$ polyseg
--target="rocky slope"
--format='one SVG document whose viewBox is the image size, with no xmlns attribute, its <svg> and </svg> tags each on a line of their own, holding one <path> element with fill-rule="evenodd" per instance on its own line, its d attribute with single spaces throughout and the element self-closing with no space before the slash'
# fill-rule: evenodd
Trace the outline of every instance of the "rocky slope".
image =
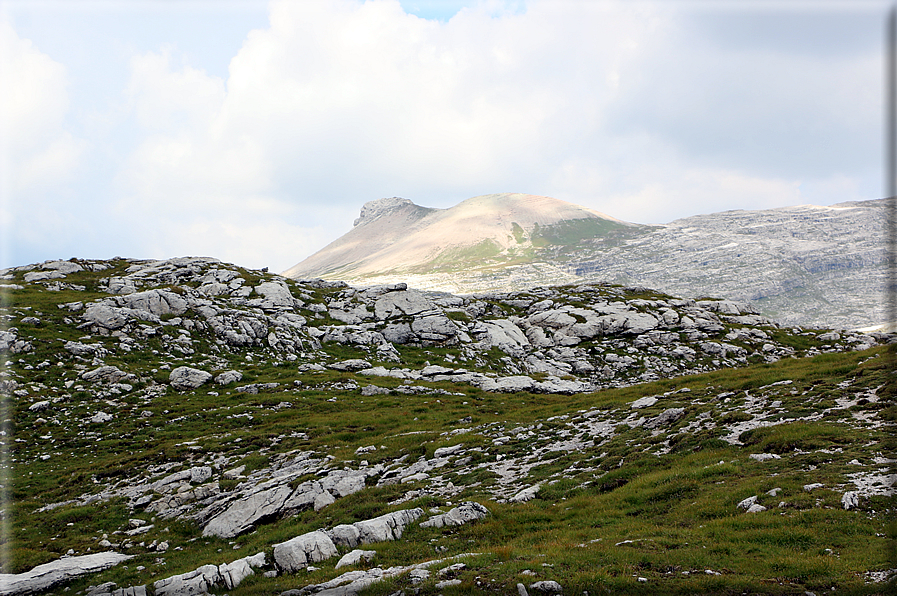
<svg viewBox="0 0 897 596">
<path fill-rule="evenodd" d="M 350 232 L 285 272 L 286 276 L 296 279 L 320 277 L 357 280 L 376 275 L 462 271 L 481 268 L 486 260 L 492 266 L 531 259 L 540 246 L 575 244 L 583 238 L 603 237 L 617 239 L 631 235 L 644 227 L 618 220 L 590 209 L 548 197 L 516 193 L 503 193 L 474 197 L 448 209 L 423 208 L 401 197 L 367 202 Z"/>
<path fill-rule="evenodd" d="M 582 219 L 587 210 L 564 203 L 541 222 L 528 210 L 530 195 L 491 195 L 468 200 L 449 210 L 427 210 L 401 198 L 368 202 L 353 231 L 284 273 L 296 279 L 312 275 L 364 284 L 407 282 L 414 287 L 462 294 L 480 291 L 517 291 L 531 286 L 599 282 L 646 286 L 685 297 L 719 296 L 752 304 L 759 312 L 785 323 L 821 327 L 858 328 L 884 323 L 886 316 L 884 304 L 887 202 L 883 200 L 840 204 L 829 207 L 802 206 L 756 211 L 731 211 L 680 219 L 663 226 L 640 226 L 607 219 Z M 540 196 L 538 206 L 544 210 L 560 202 Z M 469 220 L 491 222 L 472 231 Z M 468 214 L 464 218 L 447 216 L 454 212 Z M 470 239 L 460 251 L 459 238 Z"/>
<path fill-rule="evenodd" d="M 490 523 L 490 510 L 567 499 L 561 490 L 616 489 L 627 459 L 660 458 L 713 436 L 721 449 L 742 448 L 756 429 L 835 418 L 864 440 L 831 456 L 841 467 L 812 478 L 826 481 L 818 488 L 782 461 L 784 490 L 823 491 L 841 510 L 866 512 L 893 484 L 886 457 L 841 469 L 862 444 L 874 445 L 883 431 L 877 347 L 890 336 L 784 327 L 734 301 L 679 299 L 647 289 L 594 284 L 459 296 L 413 290 L 399 284 L 355 289 L 341 282 L 296 281 L 203 257 L 159 261 L 123 259 L 55 261 L 0 271 L 5 331 L 0 331 L 0 390 L 5 395 L 2 466 L 12 484 L 13 502 L 4 504 L 3 519 L 13 521 L 15 574 L 0 575 L 0 594 L 22 594 L 87 582 L 77 578 L 119 565 L 88 594 L 192 594 L 314 572 L 278 585 L 297 586 L 290 594 L 355 592 L 378 581 L 410 582 L 430 590 L 472 590 L 495 561 L 461 542 L 436 561 L 421 561 L 419 548 L 391 556 L 388 546 L 408 529 L 440 546 L 440 529 Z M 694 385 L 603 400 L 595 391 L 759 364 L 766 366 L 865 350 L 866 370 L 835 386 L 815 374 L 729 390 L 712 376 Z M 520 588 L 548 592 L 560 586 L 546 570 L 521 576 Z M 756 492 L 742 509 L 757 513 L 775 506 L 774 499 Z M 790 452 L 750 454 L 747 445 L 743 465 L 788 457 Z M 387 569 L 367 563 L 374 556 L 397 561 Z M 556 413 L 520 421 L 546 406 Z M 342 503 L 354 503 L 359 512 L 347 518 Z M 232 545 L 243 557 L 221 554 Z M 475 562 L 480 576 L 463 572 Z"/>
</svg>

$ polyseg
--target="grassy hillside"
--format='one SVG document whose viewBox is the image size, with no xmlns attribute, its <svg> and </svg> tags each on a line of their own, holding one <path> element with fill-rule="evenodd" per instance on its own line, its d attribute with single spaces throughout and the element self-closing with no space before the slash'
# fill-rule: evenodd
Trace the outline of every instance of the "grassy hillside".
<svg viewBox="0 0 897 596">
<path fill-rule="evenodd" d="M 722 594 L 885 593 L 886 584 L 871 582 L 871 573 L 894 568 L 893 502 L 888 490 L 893 440 L 893 350 L 886 346 L 792 358 L 574 395 L 487 392 L 469 384 L 426 380 L 408 381 L 304 364 L 370 357 L 370 351 L 338 342 L 322 343 L 318 356 L 285 361 L 269 349 L 225 349 L 212 335 L 193 332 L 190 353 L 173 351 L 166 336 L 177 336 L 176 326 L 163 326 L 130 348 L 120 334 L 86 336 L 64 304 L 104 297 L 95 271 L 69 273 L 65 282 L 86 287 L 51 290 L 13 278 L 20 287 L 4 293 L 3 315 L 32 349 L 6 354 L 2 372 L 7 397 L 2 404 L 4 492 L 3 572 L 16 574 L 65 555 L 114 550 L 135 556 L 124 564 L 56 587 L 54 593 L 76 593 L 105 582 L 131 587 L 264 551 L 270 563 L 273 545 L 304 533 L 414 507 L 445 512 L 462 501 L 478 501 L 491 512 L 485 519 L 454 527 L 409 526 L 400 540 L 365 545 L 377 555 L 360 569 L 406 565 L 463 554 L 464 567 L 414 584 L 408 573 L 373 585 L 364 594 L 517 594 L 516 585 L 551 579 L 563 586 L 564 594 Z M 239 490 L 300 455 L 323 460 L 327 469 L 372 470 L 363 489 L 325 506 L 262 519 L 249 531 L 230 539 L 203 535 L 202 526 L 188 515 L 167 517 L 150 505 L 158 494 L 138 505 L 121 492 L 130 486 L 199 466 L 210 466 L 217 491 Z M 314 564 L 315 570 L 266 577 L 258 571 L 234 589 L 214 588 L 212 592 L 236 595 L 273 594 L 324 582 L 340 575 L 335 558 Z M 241 385 L 278 384 L 252 394 L 214 383 L 178 392 L 169 382 L 170 370 L 185 364 L 209 369 L 242 371 Z M 405 367 L 450 361 L 458 348 L 396 345 Z M 91 386 L 82 379 L 101 361 L 135 376 L 123 383 Z M 86 359 L 62 350 L 66 341 L 90 342 L 103 348 Z M 432 463 L 423 477 L 389 475 L 415 462 Z M 532 500 L 512 503 L 509 497 L 523 486 L 539 486 Z M 737 505 L 752 496 L 767 510 L 749 514 Z M 262 272 L 240 270 L 250 284 L 268 279 Z M 105 279 L 126 272 L 128 262 L 101 272 Z M 436 449 L 460 445 L 455 456 L 437 458 Z M 290 487 L 323 475 L 321 471 L 290 479 Z M 501 365 L 501 352 L 470 367 Z M 847 492 L 857 493 L 857 503 L 846 508 L 842 500 Z M 100 411 L 114 416 L 111 422 L 90 422 Z M 305 289 L 309 297 L 321 300 L 328 290 Z M 132 519 L 145 520 L 146 532 L 124 534 L 139 527 Z M 459 579 L 459 585 L 436 588 L 444 579 Z"/>
</svg>

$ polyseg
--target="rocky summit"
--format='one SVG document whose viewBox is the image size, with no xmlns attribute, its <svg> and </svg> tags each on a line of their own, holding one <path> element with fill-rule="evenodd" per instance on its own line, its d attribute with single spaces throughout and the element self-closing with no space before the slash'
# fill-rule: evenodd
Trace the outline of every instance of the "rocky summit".
<svg viewBox="0 0 897 596">
<path fill-rule="evenodd" d="M 5 548 L 0 594 L 69 593 L 97 595 L 228 594 L 596 593 L 602 588 L 649 593 L 723 593 L 735 586 L 779 593 L 835 585 L 853 589 L 888 577 L 882 511 L 894 484 L 887 453 L 890 335 L 781 325 L 743 302 L 680 298 L 642 287 L 589 283 L 458 295 L 413 289 L 402 282 L 356 288 L 340 281 L 296 280 L 207 258 L 144 259 L 52 261 L 0 271 L 3 417 L 2 421 Z M 397 208 L 414 211 L 413 203 L 367 206 L 361 220 L 374 221 Z"/>
<path fill-rule="evenodd" d="M 457 293 L 517 291 L 539 285 L 602 283 L 650 287 L 681 297 L 714 296 L 751 304 L 760 313 L 786 324 L 853 329 L 885 324 L 886 227 L 889 200 L 850 202 L 825 207 L 808 205 L 751 211 L 738 210 L 683 218 L 664 225 L 634 225 L 583 207 L 547 197 L 509 193 L 470 198 L 449 209 L 423 208 L 406 199 L 392 198 L 366 203 L 352 230 L 284 273 L 291 278 L 315 276 L 363 285 L 406 282 L 415 287 Z"/>
</svg>

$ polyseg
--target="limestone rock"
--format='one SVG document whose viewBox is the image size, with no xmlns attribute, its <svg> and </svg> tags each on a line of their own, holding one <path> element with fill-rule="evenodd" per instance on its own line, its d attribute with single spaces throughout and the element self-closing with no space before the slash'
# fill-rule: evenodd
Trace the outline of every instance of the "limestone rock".
<svg viewBox="0 0 897 596">
<path fill-rule="evenodd" d="M 520 491 L 507 500 L 510 502 L 524 502 L 534 499 L 540 488 L 540 485 L 537 484 L 527 488 Z"/>
<path fill-rule="evenodd" d="M 474 521 L 485 518 L 489 513 L 488 509 L 479 503 L 469 501 L 463 503 L 447 512 L 449 513 L 434 516 L 420 524 L 421 527 L 434 527 L 439 528 L 445 526 L 459 526 Z"/>
<path fill-rule="evenodd" d="M 134 375 L 125 372 L 114 366 L 103 366 L 98 368 L 82 373 L 81 378 L 87 382 L 98 383 L 102 382 L 107 383 L 118 383 L 125 380 L 135 379 Z"/>
<path fill-rule="evenodd" d="M 756 495 L 745 499 L 741 501 L 737 504 L 737 508 L 747 510 L 756 503 L 759 497 Z"/>
<path fill-rule="evenodd" d="M 66 276 L 62 273 L 57 271 L 35 271 L 24 274 L 24 281 L 29 283 L 54 279 L 60 279 Z"/>
<path fill-rule="evenodd" d="M 385 320 L 406 315 L 412 316 L 435 310 L 435 305 L 428 300 L 419 292 L 412 290 L 389 292 L 379 297 L 374 304 L 375 316 L 380 320 Z"/>
<path fill-rule="evenodd" d="M 771 453 L 761 453 L 759 454 L 750 454 L 749 457 L 754 460 L 759 462 L 763 462 L 769 460 L 774 460 L 781 459 L 781 456 Z"/>
<path fill-rule="evenodd" d="M 328 365 L 328 368 L 340 371 L 357 371 L 371 368 L 371 363 L 362 359 L 351 359 L 339 362 Z"/>
<path fill-rule="evenodd" d="M 85 574 L 98 572 L 107 569 L 132 558 L 134 556 L 111 552 L 104 552 L 85 555 L 62 558 L 37 566 L 26 572 L 17 574 L 0 574 L 0 596 L 14 596 L 41 592 Z"/>
<path fill-rule="evenodd" d="M 406 510 L 401 510 L 383 515 L 373 519 L 357 522 L 353 525 L 359 530 L 359 543 L 364 544 L 400 539 L 405 527 L 423 515 L 424 511 L 420 508 Z"/>
<path fill-rule="evenodd" d="M 562 594 L 563 592 L 562 586 L 558 582 L 547 580 L 545 581 L 540 581 L 530 584 L 529 589 L 535 592 L 546 594 Z"/>
<path fill-rule="evenodd" d="M 105 303 L 100 303 L 92 304 L 87 307 L 82 317 L 86 322 L 95 324 L 98 326 L 107 330 L 113 330 L 122 328 L 128 323 L 129 319 L 128 313 L 118 308 L 113 307 Z"/>
<path fill-rule="evenodd" d="M 206 593 L 222 580 L 216 565 L 203 565 L 196 570 L 155 581 L 153 585 L 155 596 L 186 596 Z"/>
<path fill-rule="evenodd" d="M 292 491 L 289 486 L 281 486 L 257 492 L 234 502 L 223 512 L 215 517 L 207 523 L 203 530 L 203 536 L 216 536 L 224 538 L 232 538 L 246 531 L 259 521 L 265 518 L 276 514 L 283 506 Z"/>
<path fill-rule="evenodd" d="M 517 376 L 503 377 L 496 379 L 484 378 L 476 383 L 482 390 L 493 392 L 503 392 L 510 393 L 531 390 L 534 386 L 534 380 L 528 376 L 518 375 Z"/>
<path fill-rule="evenodd" d="M 657 403 L 658 399 L 652 396 L 645 396 L 634 401 L 629 405 L 633 409 L 637 409 L 651 406 Z"/>
<path fill-rule="evenodd" d="M 340 546 L 345 546 L 353 548 L 360 543 L 360 533 L 358 528 L 354 525 L 344 524 L 340 524 L 331 529 L 328 533 L 334 543 Z"/>
<path fill-rule="evenodd" d="M 95 414 L 95 415 L 88 419 L 88 422 L 94 424 L 99 424 L 108 422 L 112 420 L 113 416 L 107 413 L 100 411 Z"/>
<path fill-rule="evenodd" d="M 376 555 L 376 551 L 369 551 L 357 549 L 354 549 L 342 557 L 335 566 L 335 570 L 347 566 L 353 566 L 357 565 L 363 561 L 371 561 Z"/>
<path fill-rule="evenodd" d="M 239 382 L 243 376 L 241 372 L 234 370 L 228 370 L 217 375 L 214 379 L 215 382 L 220 385 L 227 385 L 235 382 Z"/>
<path fill-rule="evenodd" d="M 169 382 L 173 388 L 180 391 L 197 388 L 207 382 L 212 378 L 211 374 L 205 371 L 185 366 L 181 366 L 172 370 L 169 376 Z"/>
<path fill-rule="evenodd" d="M 98 351 L 103 349 L 101 345 L 96 345 L 86 344 L 79 342 L 71 341 L 67 341 L 64 345 L 64 349 L 75 356 L 92 356 L 98 352 Z"/>
<path fill-rule="evenodd" d="M 187 311 L 188 305 L 186 300 L 172 291 L 161 289 L 155 289 L 136 293 L 116 298 L 116 302 L 121 306 L 129 309 L 146 311 L 158 317 L 165 315 L 181 316 Z"/>
<path fill-rule="evenodd" d="M 674 423 L 685 415 L 685 408 L 670 408 L 645 423 L 644 427 L 649 429 L 666 427 Z"/>
<path fill-rule="evenodd" d="M 434 451 L 434 458 L 440 458 L 455 455 L 463 451 L 463 444 L 458 444 L 450 446 L 439 448 Z"/>
<path fill-rule="evenodd" d="M 219 565 L 219 574 L 226 588 L 231 589 L 235 588 L 247 577 L 254 574 L 252 567 L 261 567 L 265 565 L 265 552 L 260 552 L 253 556 L 242 558 L 232 562 Z"/>
<path fill-rule="evenodd" d="M 842 496 L 841 501 L 842 505 L 845 510 L 856 509 L 859 505 L 859 494 L 855 491 L 846 491 Z"/>
<path fill-rule="evenodd" d="M 328 536 L 324 532 L 316 531 L 304 534 L 274 546 L 274 558 L 278 567 L 286 572 L 294 572 L 304 568 L 313 562 L 319 562 L 338 554 L 336 547 Z"/>
<path fill-rule="evenodd" d="M 265 282 L 260 284 L 254 288 L 256 293 L 261 295 L 265 298 L 261 307 L 276 308 L 291 308 L 296 305 L 296 300 L 292 295 L 287 285 L 283 280 Z"/>
<path fill-rule="evenodd" d="M 313 503 L 313 507 L 314 511 L 319 511 L 324 508 L 335 502 L 335 498 L 327 491 L 324 491 L 315 495 Z"/>
<path fill-rule="evenodd" d="M 278 388 L 281 384 L 274 382 L 270 383 L 260 383 L 241 386 L 236 388 L 236 392 L 251 394 L 256 394 L 263 392 L 273 391 Z"/>
</svg>

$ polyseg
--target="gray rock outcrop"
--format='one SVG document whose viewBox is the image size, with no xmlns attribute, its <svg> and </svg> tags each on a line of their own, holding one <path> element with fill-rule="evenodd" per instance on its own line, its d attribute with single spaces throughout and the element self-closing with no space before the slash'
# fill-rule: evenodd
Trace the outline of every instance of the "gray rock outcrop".
<svg viewBox="0 0 897 596">
<path fill-rule="evenodd" d="M 185 366 L 181 366 L 172 370 L 169 376 L 169 382 L 173 388 L 182 391 L 197 388 L 212 379 L 212 374 L 205 371 Z"/>
<path fill-rule="evenodd" d="M 339 554 L 336 547 L 328 535 L 320 531 L 300 535 L 288 541 L 274 545 L 274 559 L 278 567 L 284 571 L 291 573 L 303 569 L 313 562 L 319 562 Z"/>
<path fill-rule="evenodd" d="M 431 527 L 440 528 L 444 526 L 459 526 L 467 523 L 485 518 L 489 512 L 487 508 L 480 504 L 475 502 L 467 501 L 452 509 L 447 513 L 433 516 L 419 525 L 422 527 Z"/>
<path fill-rule="evenodd" d="M 91 554 L 61 558 L 51 562 L 37 566 L 27 572 L 16 574 L 0 574 L 0 596 L 15 596 L 43 592 L 53 587 L 85 574 L 94 573 L 107 569 L 132 558 L 134 556 L 113 552 L 103 552 Z"/>
</svg>

